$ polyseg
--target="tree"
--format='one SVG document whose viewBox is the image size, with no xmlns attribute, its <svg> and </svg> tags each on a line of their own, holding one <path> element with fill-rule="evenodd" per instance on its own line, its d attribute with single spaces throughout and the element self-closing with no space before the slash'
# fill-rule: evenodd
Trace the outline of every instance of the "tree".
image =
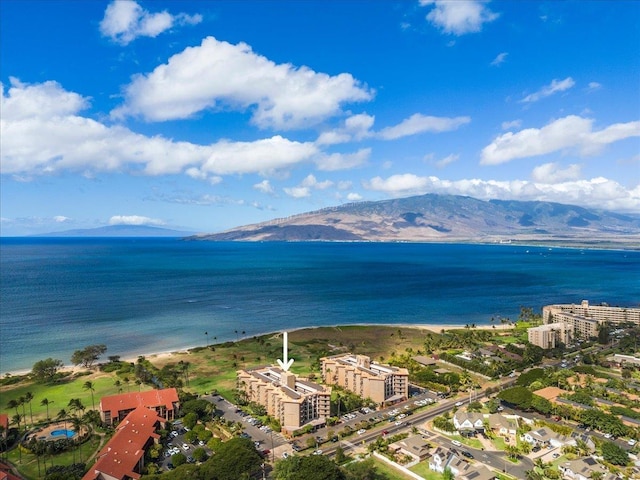
<svg viewBox="0 0 640 480">
<path fill-rule="evenodd" d="M 63 364 L 61 360 L 50 358 L 46 358 L 48 359 L 38 361 L 33 365 L 31 373 L 36 381 L 45 382 L 51 381 L 57 373 L 63 366 Z"/>
<path fill-rule="evenodd" d="M 194 459 L 198 462 L 203 462 L 207 460 L 208 456 L 207 451 L 203 448 L 196 448 L 193 453 L 192 455 Z"/>
<path fill-rule="evenodd" d="M 448 466 L 443 472 L 442 475 L 443 480 L 455 480 L 455 476 L 452 471 Z"/>
<path fill-rule="evenodd" d="M 30 411 L 30 415 L 31 425 L 33 425 L 32 403 L 32 401 L 34 398 L 33 394 L 30 392 L 26 392 L 24 399 L 29 405 Z"/>
<path fill-rule="evenodd" d="M 196 413 L 193 412 L 189 412 L 191 413 L 188 413 L 184 416 L 183 421 L 184 426 L 190 429 L 193 429 L 196 424 L 198 420 L 198 417 Z"/>
<path fill-rule="evenodd" d="M 17 416 L 19 414 L 18 410 L 19 404 L 17 400 L 13 399 L 7 403 L 7 408 L 12 409 L 10 408 L 15 408 Z"/>
<path fill-rule="evenodd" d="M 216 455 L 212 456 L 202 467 L 203 478 L 219 480 L 236 480 L 250 477 L 259 471 L 263 462 L 263 458 L 256 450 L 252 441 L 241 437 L 237 437 L 221 443 L 216 448 Z"/>
<path fill-rule="evenodd" d="M 40 405 L 46 407 L 46 415 L 48 421 L 49 419 L 49 405 L 53 403 L 55 403 L 51 400 L 47 400 L 49 399 L 45 398 L 41 400 Z"/>
<path fill-rule="evenodd" d="M 102 344 L 98 344 L 94 345 L 90 345 L 80 350 L 76 350 L 73 354 L 71 358 L 71 362 L 75 365 L 81 365 L 87 368 L 91 368 L 96 361 L 105 353 L 107 349 L 106 345 Z"/>
<path fill-rule="evenodd" d="M 603 459 L 613 464 L 623 466 L 627 465 L 629 461 L 629 457 L 627 452 L 616 444 L 612 442 L 604 442 L 601 447 Z"/>
<path fill-rule="evenodd" d="M 323 455 L 310 455 L 308 456 L 296 456 L 290 457 L 277 463 L 275 469 L 275 480 L 343 480 L 346 478 L 344 473 L 340 469 L 333 461 Z"/>
<path fill-rule="evenodd" d="M 86 381 L 83 385 L 83 389 L 88 390 L 91 392 L 92 405 L 92 409 L 95 410 L 94 395 L 95 388 L 94 383 L 90 381 Z"/>
<path fill-rule="evenodd" d="M 182 453 L 177 453 L 173 455 L 172 454 L 171 460 L 174 466 L 177 467 L 186 463 L 187 459 L 185 455 Z"/>
</svg>

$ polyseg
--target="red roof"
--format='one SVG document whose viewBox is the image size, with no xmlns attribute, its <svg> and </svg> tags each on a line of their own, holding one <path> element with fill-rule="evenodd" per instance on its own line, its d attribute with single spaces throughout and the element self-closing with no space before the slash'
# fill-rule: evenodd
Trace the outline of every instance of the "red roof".
<svg viewBox="0 0 640 480">
<path fill-rule="evenodd" d="M 82 480 L 95 480 L 99 478 L 101 473 L 117 479 L 134 478 L 139 479 L 141 475 L 134 470 L 145 453 L 144 449 L 149 439 L 156 439 L 160 437 L 155 432 L 157 422 L 164 422 L 162 418 L 157 416 L 155 412 L 147 408 L 138 407 L 127 415 L 123 421 L 119 424 L 114 435 L 98 454 L 97 461 L 84 476 Z"/>
<path fill-rule="evenodd" d="M 2 413 L 0 413 L 0 426 L 4 427 L 6 433 L 7 430 L 8 432 L 9 424 L 9 419 L 8 414 Z"/>
<path fill-rule="evenodd" d="M 169 389 L 155 390 L 140 392 L 128 393 L 103 397 L 100 402 L 100 408 L 102 412 L 110 411 L 112 417 L 117 417 L 119 411 L 130 410 L 139 407 L 143 407 L 154 408 L 158 406 L 164 406 L 169 410 L 174 410 L 173 403 L 179 402 L 177 390 L 174 388 L 167 388 Z"/>
<path fill-rule="evenodd" d="M 0 480 L 22 480 L 17 476 L 12 473 L 11 472 L 11 467 L 8 465 L 2 462 L 0 462 Z"/>
</svg>

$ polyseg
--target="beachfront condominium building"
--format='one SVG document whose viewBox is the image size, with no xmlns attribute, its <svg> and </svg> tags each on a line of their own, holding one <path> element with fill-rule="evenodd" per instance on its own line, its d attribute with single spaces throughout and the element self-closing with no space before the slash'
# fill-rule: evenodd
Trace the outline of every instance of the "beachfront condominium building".
<svg viewBox="0 0 640 480">
<path fill-rule="evenodd" d="M 145 391 L 145 392 L 126 393 L 117 395 L 102 397 L 100 403 L 100 413 L 102 421 L 105 425 L 110 426 L 115 425 L 122 421 L 129 413 L 139 407 L 145 407 L 154 410 L 158 416 L 168 421 L 173 421 L 179 408 L 179 400 L 176 388 L 168 388 L 166 389 Z"/>
<path fill-rule="evenodd" d="M 409 378 L 408 369 L 379 364 L 371 361 L 370 357 L 363 355 L 355 355 L 348 353 L 321 358 L 323 380 L 326 384 L 339 386 L 352 392 L 363 398 L 367 398 L 378 404 L 388 404 L 408 399 Z"/>
<path fill-rule="evenodd" d="M 557 323 L 561 322 L 572 326 L 574 331 L 575 338 L 588 338 L 597 336 L 599 326 L 604 323 L 617 324 L 632 323 L 640 326 L 640 308 L 612 307 L 604 305 L 590 305 L 587 300 L 583 300 L 580 304 L 568 304 L 550 305 L 543 307 L 543 322 L 546 324 Z"/>
<path fill-rule="evenodd" d="M 544 349 L 556 348 L 561 343 L 566 345 L 570 343 L 573 336 L 573 326 L 567 323 L 560 322 L 556 323 L 551 323 L 528 329 L 528 340 L 531 344 L 536 345 Z"/>
<path fill-rule="evenodd" d="M 292 434 L 306 425 L 319 426 L 324 425 L 330 413 L 331 388 L 297 378 L 295 374 L 274 366 L 267 366 L 237 371 L 238 389 L 245 393 L 248 401 L 257 403 L 265 407 L 267 414 L 279 420 L 283 433 Z"/>
</svg>

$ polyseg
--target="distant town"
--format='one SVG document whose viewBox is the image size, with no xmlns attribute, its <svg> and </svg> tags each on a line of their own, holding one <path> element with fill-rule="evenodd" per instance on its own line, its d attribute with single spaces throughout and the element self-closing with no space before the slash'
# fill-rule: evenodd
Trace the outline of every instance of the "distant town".
<svg viewBox="0 0 640 480">
<path fill-rule="evenodd" d="M 244 479 L 334 479 L 587 480 L 640 479 L 640 358 L 637 354 L 640 337 L 640 308 L 591 304 L 586 300 L 576 304 L 544 306 L 539 314 L 529 307 L 522 307 L 518 319 L 495 317 L 486 326 L 351 326 L 304 329 L 218 343 L 206 333 L 206 344 L 193 350 L 125 359 L 106 355 L 107 345 L 91 345 L 73 353 L 74 369 L 64 369 L 60 360 L 49 358 L 36 362 L 28 375 L 7 375 L 1 380 L 0 447 L 2 451 L 0 479 Z"/>
</svg>

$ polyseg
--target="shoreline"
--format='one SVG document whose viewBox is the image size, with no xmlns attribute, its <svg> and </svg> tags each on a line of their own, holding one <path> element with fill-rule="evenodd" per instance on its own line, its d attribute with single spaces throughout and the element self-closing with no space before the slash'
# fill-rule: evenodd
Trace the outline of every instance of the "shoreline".
<svg viewBox="0 0 640 480">
<path fill-rule="evenodd" d="M 289 333 L 304 330 L 314 330 L 322 328 L 370 327 L 388 327 L 424 330 L 439 334 L 442 330 L 465 329 L 465 324 L 400 324 L 390 323 L 386 324 L 372 323 L 358 323 L 354 324 L 343 324 L 300 327 L 283 330 L 276 330 L 243 337 L 237 341 L 241 341 L 267 335 L 278 336 L 285 331 Z M 190 354 L 193 349 L 200 348 L 206 348 L 206 346 L 200 345 L 191 345 L 183 348 L 139 354 L 140 355 L 127 354 L 121 357 L 121 361 L 131 363 L 135 363 L 140 356 L 142 356 L 149 360 L 164 360 L 178 354 Z M 497 325 L 484 324 L 477 325 L 472 330 L 506 330 L 514 328 L 512 324 L 507 325 L 503 324 Z M 82 366 L 64 365 L 59 371 L 71 374 L 74 374 L 88 370 Z M 9 371 L 1 373 L 2 377 L 11 377 L 28 375 L 32 369 L 23 369 L 21 370 Z M 212 343 L 209 346 L 221 345 L 229 342 L 236 343 L 232 340 L 222 342 Z"/>
</svg>

